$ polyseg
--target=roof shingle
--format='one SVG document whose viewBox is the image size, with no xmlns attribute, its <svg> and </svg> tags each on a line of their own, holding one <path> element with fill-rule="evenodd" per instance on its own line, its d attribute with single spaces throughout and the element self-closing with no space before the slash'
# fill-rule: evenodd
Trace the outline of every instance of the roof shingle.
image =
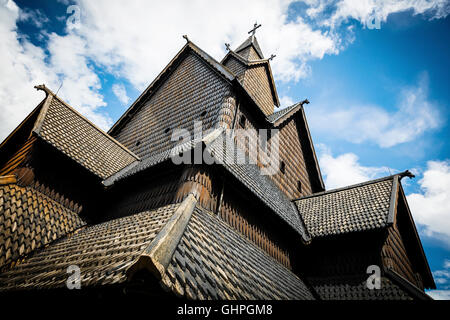
<svg viewBox="0 0 450 320">
<path fill-rule="evenodd" d="M 228 225 L 197 205 L 193 209 L 192 214 L 182 234 L 163 276 L 162 284 L 176 293 L 195 299 L 313 299 L 312 294 L 300 278 L 240 235 Z M 34 253 L 21 261 L 16 266 L 0 275 L 0 291 L 32 289 L 64 288 L 67 278 L 67 268 L 71 265 L 79 265 L 81 273 L 81 288 L 125 282 L 130 274 L 128 271 L 148 249 L 175 212 L 183 204 L 175 204 L 84 228 Z"/>
<path fill-rule="evenodd" d="M 57 97 L 50 94 L 47 99 L 51 99 L 47 110 L 43 110 L 45 113 L 41 123 L 35 131 L 38 136 L 101 178 L 105 179 L 120 170 L 129 165 L 139 158 L 101 130 L 96 127 L 77 112 L 63 102 Z"/>
<path fill-rule="evenodd" d="M 298 199 L 295 203 L 304 221 L 309 232 L 312 237 L 318 237 L 375 229 L 385 227 L 388 223 L 388 219 L 391 202 L 391 197 L 393 186 L 393 177 L 389 177 L 384 179 L 371 181 L 363 184 L 324 192 Z"/>
<path fill-rule="evenodd" d="M 68 236 L 55 242 L 49 246 L 35 252 L 21 261 L 9 271 L 0 274 L 0 291 L 28 289 L 57 288 L 65 287 L 67 278 L 67 268 L 71 265 L 79 266 L 81 273 L 81 287 L 111 284 L 126 281 L 126 269 L 137 259 L 140 254 L 152 241 L 179 205 L 179 204 L 162 207 L 157 209 L 83 228 Z"/>
<path fill-rule="evenodd" d="M 224 222 L 220 220 L 211 213 L 197 206 L 194 210 L 193 214 L 168 267 L 164 281 L 166 285 L 180 294 L 192 299 L 313 299 L 312 295 L 302 280 L 285 267 L 240 235 Z"/>
</svg>

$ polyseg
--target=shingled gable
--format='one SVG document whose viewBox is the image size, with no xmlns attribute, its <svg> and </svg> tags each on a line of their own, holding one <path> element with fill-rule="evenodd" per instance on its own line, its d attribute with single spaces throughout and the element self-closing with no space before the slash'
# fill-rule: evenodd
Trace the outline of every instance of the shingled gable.
<svg viewBox="0 0 450 320">
<path fill-rule="evenodd" d="M 421 258 L 415 263 L 419 268 L 424 279 L 424 286 L 430 288 L 435 288 L 434 281 L 418 234 L 405 197 L 400 181 L 403 176 L 410 176 L 409 171 L 382 178 L 350 186 L 314 194 L 294 200 L 312 239 L 325 239 L 332 236 L 366 232 L 376 230 L 389 229 L 399 217 L 398 209 L 399 203 L 405 206 L 408 217 L 401 217 L 409 240 L 413 249 Z"/>
<path fill-rule="evenodd" d="M 67 104 L 44 85 L 36 86 L 36 89 L 45 91 L 46 97 L 38 106 L 5 140 L 0 146 L 0 150 L 3 149 L 8 152 L 12 151 L 11 142 L 20 139 L 19 135 L 23 135 L 22 139 L 28 137 L 35 136 L 39 138 L 55 148 L 101 179 L 105 179 L 136 161 L 140 159 L 121 144 L 97 127 Z"/>
<path fill-rule="evenodd" d="M 311 135 L 303 106 L 305 104 L 310 104 L 307 99 L 291 106 L 287 107 L 268 116 L 267 115 L 267 120 L 272 124 L 274 128 L 280 128 L 287 122 L 295 118 L 299 121 L 297 126 L 297 130 L 300 136 L 303 137 L 302 141 L 305 147 L 307 160 L 311 168 L 312 168 L 315 185 L 315 192 L 325 191 L 325 187 L 322 176 Z"/>
<path fill-rule="evenodd" d="M 271 89 L 272 93 L 273 101 L 275 106 L 280 106 L 280 103 L 275 83 L 273 76 L 271 67 L 268 59 L 248 60 L 234 51 L 230 50 L 224 58 L 222 59 L 221 64 L 226 66 L 229 59 L 234 59 L 242 65 L 246 69 L 256 66 L 264 66 Z M 235 75 L 242 81 L 244 80 L 242 77 L 242 72 L 234 71 Z"/>
<path fill-rule="evenodd" d="M 22 260 L 16 266 L 0 275 L 0 292 L 23 289 L 30 290 L 56 288 L 64 288 L 67 280 L 67 266 L 72 265 L 80 266 L 82 288 L 110 286 L 132 282 L 133 277 L 144 270 L 153 275 L 163 288 L 179 296 L 196 299 L 315 299 L 306 285 L 294 274 L 262 251 L 208 211 L 197 206 L 196 199 L 189 194 L 181 204 L 172 205 L 126 217 L 112 220 L 102 224 L 86 227 L 54 243 Z"/>
</svg>

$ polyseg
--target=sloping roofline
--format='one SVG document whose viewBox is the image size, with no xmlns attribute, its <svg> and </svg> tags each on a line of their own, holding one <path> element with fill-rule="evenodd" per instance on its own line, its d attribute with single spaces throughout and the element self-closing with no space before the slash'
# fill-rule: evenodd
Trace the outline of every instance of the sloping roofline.
<svg viewBox="0 0 450 320">
<path fill-rule="evenodd" d="M 296 201 L 311 198 L 328 194 L 342 191 L 359 187 L 383 181 L 392 179 L 397 176 L 409 176 L 407 175 L 411 173 L 407 169 L 406 171 L 392 175 L 372 180 L 367 181 L 360 183 L 347 186 L 333 189 L 320 192 L 305 196 L 294 199 L 291 201 Z"/>
<path fill-rule="evenodd" d="M 123 145 L 118 141 L 102 130 L 80 113 L 59 97 L 43 84 L 34 87 L 38 90 L 43 90 L 46 94 L 46 99 L 48 102 L 49 96 L 56 99 L 60 102 L 69 110 L 76 115 L 86 122 L 97 131 L 109 140 L 118 146 L 124 151 L 133 157 L 137 160 L 141 159 L 130 150 Z M 37 134 L 39 134 L 40 129 L 45 117 L 45 114 L 48 108 L 48 104 L 45 104 L 41 113 L 38 118 L 33 131 Z"/>
<path fill-rule="evenodd" d="M 401 196 L 405 205 L 409 221 L 411 221 L 410 225 L 411 225 L 415 240 L 415 243 L 419 252 L 422 257 L 422 259 L 424 270 L 428 278 L 424 280 L 425 287 L 435 289 L 436 287 L 432 273 L 421 242 L 416 226 L 409 207 L 402 185 L 399 182 L 398 187 L 398 193 L 399 197 Z"/>
<path fill-rule="evenodd" d="M 292 200 L 293 202 L 330 194 L 360 187 L 388 180 L 393 180 L 390 198 L 388 214 L 386 221 L 385 228 L 393 225 L 396 214 L 396 210 L 400 196 L 405 205 L 409 221 L 410 221 L 409 225 L 411 226 L 414 237 L 416 248 L 422 258 L 421 260 L 423 264 L 423 270 L 427 278 L 423 280 L 426 281 L 426 287 L 431 288 L 435 288 L 434 280 L 418 233 L 408 204 L 401 183 L 401 179 L 406 176 L 412 178 L 415 176 L 408 170 L 392 175 L 344 187 L 321 192 L 302 197 Z"/>
</svg>

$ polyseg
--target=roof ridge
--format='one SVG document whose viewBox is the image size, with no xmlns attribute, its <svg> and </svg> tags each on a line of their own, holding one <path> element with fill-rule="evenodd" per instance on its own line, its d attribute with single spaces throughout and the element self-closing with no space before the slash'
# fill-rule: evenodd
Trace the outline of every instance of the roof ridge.
<svg viewBox="0 0 450 320">
<path fill-rule="evenodd" d="M 225 130 L 221 127 L 218 128 L 212 129 L 207 133 L 201 137 L 201 139 L 195 137 L 190 139 L 167 150 L 161 152 L 155 153 L 140 160 L 134 162 L 115 173 L 109 177 L 103 180 L 103 184 L 107 187 L 111 186 L 116 182 L 125 178 L 132 176 L 153 166 L 161 162 L 163 162 L 182 152 L 188 151 L 195 148 L 198 143 L 203 143 L 208 146 L 210 144 L 217 138 Z M 138 169 L 133 172 L 132 170 L 139 164 L 141 164 L 140 168 L 136 168 Z M 153 159 L 159 159 L 156 161 Z"/>
<path fill-rule="evenodd" d="M 197 203 L 197 200 L 193 194 L 189 193 L 185 199 L 181 203 L 179 207 L 175 211 L 172 216 L 148 246 L 141 254 L 138 259 L 126 270 L 127 278 L 131 279 L 137 271 L 145 269 L 151 272 L 159 280 L 163 279 L 168 266 L 189 222 Z"/>
<path fill-rule="evenodd" d="M 406 171 L 410 172 L 407 170 L 404 172 L 402 172 L 388 176 L 355 184 L 343 187 L 333 189 L 316 193 L 302 197 L 291 200 L 292 201 L 297 201 L 311 198 L 315 197 L 334 193 L 351 189 L 368 185 L 392 179 L 397 176 L 403 177 L 402 176 Z"/>
<path fill-rule="evenodd" d="M 165 81 L 164 76 L 174 70 L 173 66 L 177 61 L 183 57 L 183 54 L 190 50 L 197 56 L 201 58 L 200 60 L 205 63 L 217 73 L 221 75 L 225 80 L 230 82 L 237 80 L 235 74 L 228 69 L 227 67 L 220 63 L 203 50 L 196 45 L 190 40 L 188 38 L 187 42 L 176 54 L 164 68 L 145 89 L 140 95 L 120 117 L 108 131 L 108 134 L 120 129 L 128 120 L 132 116 L 135 108 L 140 108 L 143 102 L 147 101 L 148 95 L 153 95 L 158 90 L 160 81 Z"/>
<path fill-rule="evenodd" d="M 279 120 L 286 115 L 290 114 L 293 111 L 291 110 L 295 110 L 298 106 L 302 106 L 302 102 L 299 102 L 292 105 L 281 109 L 267 116 L 267 120 L 273 124 Z"/>
<path fill-rule="evenodd" d="M 130 150 L 97 126 L 76 110 L 61 98 L 54 93 L 47 87 L 43 84 L 41 85 L 37 85 L 34 87 L 38 90 L 42 90 L 45 91 L 47 95 L 50 95 L 57 99 L 60 102 L 69 110 L 73 113 L 78 116 L 84 121 L 90 125 L 99 132 L 111 141 L 117 145 L 126 152 L 132 156 L 137 160 L 140 160 L 140 158 Z"/>
<path fill-rule="evenodd" d="M 311 239 L 305 223 L 300 215 L 298 215 L 298 210 L 285 193 L 268 177 L 259 172 L 260 168 L 256 164 L 248 163 L 241 164 L 237 163 L 228 163 L 228 154 L 230 151 L 227 138 L 228 133 L 223 131 L 222 135 L 218 135 L 206 150 L 218 163 L 248 189 L 251 193 L 257 197 L 272 211 L 282 220 L 286 223 L 301 236 L 302 240 L 307 242 Z M 276 193 L 276 200 L 265 197 L 266 193 L 257 191 L 248 181 L 242 180 L 239 176 L 239 170 L 233 169 L 237 166 L 244 166 L 247 168 L 252 168 L 258 170 L 257 178 L 264 179 L 267 187 L 272 186 Z M 232 138 L 231 141 L 233 148 L 241 149 Z M 220 136 L 224 138 L 222 141 L 216 139 Z M 299 221 L 293 221 L 296 217 Z M 237 156 L 233 152 L 233 157 Z M 220 146 L 216 145 L 221 142 Z M 254 177 L 249 176 L 252 180 Z M 283 202 L 286 206 L 282 206 Z M 295 214 L 291 216 L 291 212 Z"/>
</svg>

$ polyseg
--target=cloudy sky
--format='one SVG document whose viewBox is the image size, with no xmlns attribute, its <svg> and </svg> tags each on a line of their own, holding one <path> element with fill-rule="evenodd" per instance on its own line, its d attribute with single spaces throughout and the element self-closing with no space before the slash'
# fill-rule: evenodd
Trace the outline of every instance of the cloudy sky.
<svg viewBox="0 0 450 320">
<path fill-rule="evenodd" d="M 410 169 L 418 176 L 412 180 L 403 180 L 405 191 L 439 290 L 429 293 L 437 298 L 450 298 L 450 146 L 449 142 L 450 64 L 450 3 L 445 0 L 328 0 L 164 1 L 124 1 L 100 0 L 22 1 L 0 0 L 0 141 L 43 99 L 43 93 L 33 90 L 34 85 L 44 83 L 99 126 L 106 131 L 184 45 L 183 34 L 220 61 L 225 54 L 225 41 L 235 48 L 243 41 L 255 20 L 263 25 L 256 34 L 265 55 L 276 54 L 272 66 L 282 105 L 286 106 L 307 98 L 311 101 L 306 111 L 327 189 L 356 183 Z"/>
</svg>

